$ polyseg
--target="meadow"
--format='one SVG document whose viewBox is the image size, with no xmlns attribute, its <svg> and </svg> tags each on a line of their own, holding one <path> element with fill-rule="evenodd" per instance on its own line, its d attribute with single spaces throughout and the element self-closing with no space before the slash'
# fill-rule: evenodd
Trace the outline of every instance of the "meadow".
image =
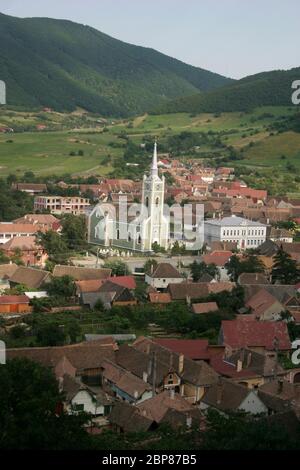
<svg viewBox="0 0 300 470">
<path fill-rule="evenodd" d="M 240 113 L 203 114 L 193 115 L 185 113 L 158 115 L 145 115 L 127 120 L 102 120 L 100 116 L 88 114 L 80 110 L 70 114 L 16 111 L 2 109 L 0 116 L 0 127 L 7 126 L 14 128 L 15 133 L 0 133 L 0 176 L 4 177 L 12 173 L 21 176 L 27 171 L 32 171 L 38 176 L 46 176 L 52 174 L 61 175 L 66 174 L 107 175 L 120 165 L 126 143 L 125 136 L 137 144 L 155 136 L 161 141 L 184 132 L 209 134 L 220 140 L 224 146 L 235 149 L 242 158 L 228 164 L 232 166 L 240 166 L 254 168 L 263 172 L 275 168 L 286 174 L 292 173 L 300 168 L 300 134 L 295 132 L 274 133 L 269 130 L 273 124 L 295 112 L 295 108 L 279 107 L 263 107 L 250 112 Z M 211 159 L 222 156 L 222 147 L 218 149 L 208 144 L 199 149 L 195 155 L 199 158 L 209 155 Z M 45 130 L 37 131 L 37 125 L 46 124 Z M 206 157 L 206 164 L 210 162 Z"/>
</svg>

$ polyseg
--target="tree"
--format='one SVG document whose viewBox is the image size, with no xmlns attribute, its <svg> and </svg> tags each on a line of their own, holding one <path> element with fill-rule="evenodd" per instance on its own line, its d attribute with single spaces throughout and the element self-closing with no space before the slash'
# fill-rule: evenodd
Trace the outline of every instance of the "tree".
<svg viewBox="0 0 300 470">
<path fill-rule="evenodd" d="M 130 274 L 130 270 L 125 262 L 118 260 L 116 261 L 109 261 L 105 263 L 103 267 L 112 270 L 112 276 L 122 276 Z"/>
<path fill-rule="evenodd" d="M 80 323 L 75 319 L 71 319 L 68 323 L 67 327 L 66 328 L 66 333 L 69 335 L 71 343 L 76 343 L 79 336 L 81 336 L 81 330 Z"/>
<path fill-rule="evenodd" d="M 190 265 L 192 277 L 194 282 L 198 282 L 204 274 L 208 274 L 214 278 L 219 277 L 219 272 L 218 267 L 214 264 L 210 264 L 208 265 L 204 262 L 199 262 L 195 261 Z"/>
<path fill-rule="evenodd" d="M 75 449 L 79 448 L 84 449 L 89 448 L 89 438 L 84 428 L 84 424 L 88 422 L 88 415 L 82 414 L 69 416 L 62 411 L 58 416 L 58 404 L 62 402 L 62 396 L 59 391 L 56 379 L 50 369 L 26 359 L 17 358 L 10 361 L 5 365 L 0 365 L 0 449 L 33 449 L 46 450 Z"/>
<path fill-rule="evenodd" d="M 144 272 L 147 273 L 151 273 L 151 269 L 152 270 L 154 271 L 157 268 L 158 264 L 158 263 L 155 259 L 151 258 L 153 259 L 148 259 L 144 265 Z"/>
<path fill-rule="evenodd" d="M 75 292 L 75 288 L 74 281 L 72 277 L 65 275 L 67 276 L 58 277 L 54 277 L 51 281 L 51 282 L 46 283 L 44 287 L 46 290 L 49 296 L 58 297 L 63 297 L 68 299 L 74 296 Z"/>
<path fill-rule="evenodd" d="M 281 247 L 276 254 L 274 258 L 274 262 L 272 272 L 272 282 L 280 284 L 294 284 L 300 280 L 300 272 L 297 266 L 296 261 L 292 259 L 290 255 L 284 251 Z"/>
<path fill-rule="evenodd" d="M 62 222 L 62 238 L 69 249 L 70 250 L 77 250 L 77 251 L 81 250 L 86 249 L 87 245 L 86 236 L 86 222 L 84 216 L 77 216 L 70 214 L 68 214 L 63 217 Z"/>
<path fill-rule="evenodd" d="M 184 255 L 186 252 L 186 246 L 183 244 L 179 244 L 179 243 L 177 240 L 172 247 L 171 249 L 171 253 L 173 256 L 180 255 Z"/>
<path fill-rule="evenodd" d="M 225 267 L 230 277 L 231 281 L 236 282 L 241 273 L 260 273 L 264 272 L 264 266 L 260 259 L 256 255 L 252 254 L 248 254 L 247 257 L 241 260 L 237 255 L 233 255 L 225 265 Z"/>
<path fill-rule="evenodd" d="M 40 232 L 37 234 L 37 238 L 38 242 L 44 249 L 48 254 L 51 262 L 52 261 L 60 263 L 63 262 L 67 259 L 69 254 L 67 245 L 65 241 L 59 233 L 50 230 L 45 233 Z"/>
<path fill-rule="evenodd" d="M 36 334 L 37 340 L 40 346 L 59 346 L 64 344 L 66 336 L 62 329 L 54 323 L 47 323 L 41 325 L 37 327 Z"/>
</svg>

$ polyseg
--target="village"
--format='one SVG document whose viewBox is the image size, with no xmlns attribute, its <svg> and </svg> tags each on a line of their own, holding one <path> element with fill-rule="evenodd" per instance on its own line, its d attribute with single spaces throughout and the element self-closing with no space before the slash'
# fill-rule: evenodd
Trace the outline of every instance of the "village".
<svg viewBox="0 0 300 470">
<path fill-rule="evenodd" d="M 264 420 L 287 421 L 291 426 L 300 416 L 300 363 L 292 344 L 300 337 L 300 210 L 300 200 L 269 196 L 267 191 L 250 188 L 229 167 L 205 168 L 198 161 L 173 159 L 170 155 L 159 155 L 155 146 L 150 172 L 142 181 L 100 178 L 97 184 L 57 183 L 58 194 L 49 193 L 46 183 L 12 182 L 12 190 L 27 193 L 33 200 L 34 212 L 0 224 L 1 263 L 0 268 L 0 336 L 6 345 L 6 359 L 26 358 L 51 368 L 65 397 L 60 406 L 69 414 L 90 413 L 89 432 L 96 434 L 108 429 L 121 433 L 153 431 L 164 424 L 188 430 L 192 427 L 205 428 L 207 410 L 212 409 L 224 414 L 241 411 Z M 148 201 L 150 225 L 141 224 L 135 233 L 127 233 L 125 243 L 120 245 L 119 236 L 96 236 L 93 218 L 99 205 L 108 203 L 118 208 L 120 197 L 126 196 L 128 202 Z M 163 203 L 194 206 L 202 203 L 204 213 L 202 246 L 190 249 L 171 232 L 163 232 Z M 144 229 L 148 246 L 138 238 Z"/>
</svg>

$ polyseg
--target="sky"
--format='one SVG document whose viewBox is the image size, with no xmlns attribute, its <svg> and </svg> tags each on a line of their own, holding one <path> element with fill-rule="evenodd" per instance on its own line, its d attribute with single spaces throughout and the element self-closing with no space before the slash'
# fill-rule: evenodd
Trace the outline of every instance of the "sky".
<svg viewBox="0 0 300 470">
<path fill-rule="evenodd" d="M 300 66 L 299 52 L 300 34 L 300 0 L 85 0 L 0 0 L 0 12 L 17 17 L 47 17 L 70 20 L 92 26 L 105 33 L 129 43 L 153 48 L 187 63 L 234 78 L 238 78 L 264 71 L 276 69 L 287 69 Z"/>
</svg>

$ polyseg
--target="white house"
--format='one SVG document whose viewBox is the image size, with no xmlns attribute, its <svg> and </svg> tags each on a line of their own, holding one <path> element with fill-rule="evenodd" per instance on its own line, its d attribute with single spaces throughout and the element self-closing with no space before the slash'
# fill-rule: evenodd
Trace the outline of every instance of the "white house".
<svg viewBox="0 0 300 470">
<path fill-rule="evenodd" d="M 4 244 L 10 240 L 15 237 L 19 237 L 32 236 L 38 232 L 39 228 L 35 225 L 27 223 L 18 223 L 4 222 L 0 222 L 0 244 Z"/>
<path fill-rule="evenodd" d="M 169 284 L 183 283 L 183 277 L 178 271 L 175 267 L 168 263 L 159 263 L 157 267 L 151 272 L 145 273 L 145 282 L 156 289 L 166 289 Z"/>
<path fill-rule="evenodd" d="M 224 241 L 237 243 L 237 247 L 242 250 L 247 249 L 256 248 L 265 242 L 266 238 L 267 225 L 254 221 L 239 217 L 232 215 L 234 216 L 217 219 L 209 219 L 204 222 L 204 238 L 206 243 L 210 244 L 215 241 Z"/>
<path fill-rule="evenodd" d="M 112 401 L 101 389 L 95 391 L 82 383 L 79 380 L 68 375 L 64 375 L 60 380 L 60 388 L 65 394 L 65 405 L 66 411 L 70 414 L 82 412 L 88 413 L 95 417 L 107 415 L 111 411 Z"/>
<path fill-rule="evenodd" d="M 246 388 L 246 386 L 235 383 L 227 379 L 220 379 L 219 382 L 211 386 L 207 391 L 201 401 L 200 405 L 200 409 L 205 410 L 209 408 L 213 408 L 223 413 L 234 411 L 242 411 L 253 415 L 266 414 L 268 410 L 266 406 L 258 396 L 256 390 Z"/>
</svg>

